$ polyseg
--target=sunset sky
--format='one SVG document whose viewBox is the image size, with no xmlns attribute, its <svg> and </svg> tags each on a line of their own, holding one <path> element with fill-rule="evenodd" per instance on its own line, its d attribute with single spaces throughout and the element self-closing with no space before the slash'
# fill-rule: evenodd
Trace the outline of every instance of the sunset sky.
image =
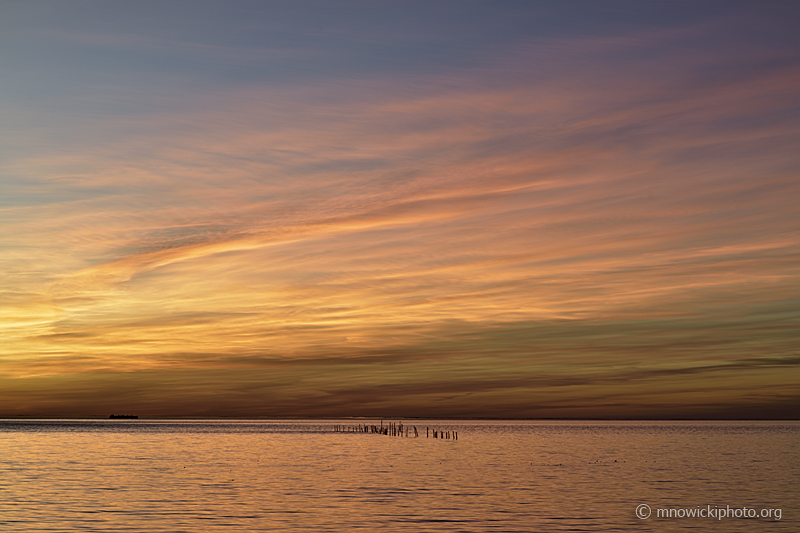
<svg viewBox="0 0 800 533">
<path fill-rule="evenodd" d="M 54 1 L 4 0 L 0 5 L 0 416 L 106 417 L 113 412 L 154 416 L 300 416 L 582 418 L 800 418 L 800 12 L 800 3 L 713 1 Z"/>
</svg>

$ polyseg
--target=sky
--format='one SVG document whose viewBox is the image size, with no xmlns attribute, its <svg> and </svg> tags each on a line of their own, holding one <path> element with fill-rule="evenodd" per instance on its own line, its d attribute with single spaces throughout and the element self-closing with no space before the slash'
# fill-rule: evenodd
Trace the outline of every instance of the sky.
<svg viewBox="0 0 800 533">
<path fill-rule="evenodd" d="M 107 417 L 110 413 L 170 417 L 799 418 L 800 412 L 800 15 L 797 2 L 481 1 L 3 1 L 0 5 L 0 417 Z"/>
</svg>

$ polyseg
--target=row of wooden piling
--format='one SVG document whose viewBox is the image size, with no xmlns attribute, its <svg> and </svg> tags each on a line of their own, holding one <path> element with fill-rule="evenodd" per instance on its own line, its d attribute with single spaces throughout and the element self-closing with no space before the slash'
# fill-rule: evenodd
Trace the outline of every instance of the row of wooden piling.
<svg viewBox="0 0 800 533">
<path fill-rule="evenodd" d="M 375 425 L 359 424 L 354 426 L 338 425 L 333 425 L 333 431 L 341 433 L 364 433 L 388 435 L 388 436 L 409 437 L 413 436 L 415 438 L 419 437 L 419 433 L 416 426 L 411 426 L 405 425 L 401 422 L 395 423 L 390 421 L 385 425 L 382 419 L 379 426 Z M 426 427 L 426 438 L 458 439 L 458 435 L 457 431 L 444 431 L 433 429 Z M 413 435 L 410 434 L 413 429 Z"/>
<path fill-rule="evenodd" d="M 381 434 L 390 436 L 415 437 L 419 436 L 416 426 L 409 426 L 405 425 L 401 422 L 397 423 L 390 422 L 385 425 L 382 420 L 380 426 L 376 425 L 371 425 L 361 424 L 353 426 L 334 425 L 333 432 L 356 433 L 362 433 Z M 413 435 L 410 434 L 413 429 Z"/>
<path fill-rule="evenodd" d="M 442 431 L 434 430 L 431 432 L 428 427 L 426 429 L 426 439 L 432 433 L 432 438 L 436 438 L 451 439 L 456 440 L 458 439 L 458 435 L 457 431 Z"/>
</svg>

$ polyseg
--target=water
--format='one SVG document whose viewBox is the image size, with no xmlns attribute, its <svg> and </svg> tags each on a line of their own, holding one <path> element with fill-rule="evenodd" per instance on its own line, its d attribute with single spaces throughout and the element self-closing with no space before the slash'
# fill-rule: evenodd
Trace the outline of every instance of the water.
<svg viewBox="0 0 800 533">
<path fill-rule="evenodd" d="M 800 531 L 800 422 L 590 422 L 404 421 L 420 430 L 420 439 L 332 432 L 335 424 L 355 425 L 365 421 L 231 421 L 61 420 L 40 421 L 0 420 L 0 529 L 4 531 L 98 531 L 184 532 L 233 531 L 529 532 L 534 531 Z M 657 518 L 657 509 L 727 509 L 769 510 L 773 518 Z M 459 432 L 459 440 L 425 438 L 425 427 Z M 652 508 L 651 518 L 638 519 L 634 511 L 642 503 Z"/>
</svg>

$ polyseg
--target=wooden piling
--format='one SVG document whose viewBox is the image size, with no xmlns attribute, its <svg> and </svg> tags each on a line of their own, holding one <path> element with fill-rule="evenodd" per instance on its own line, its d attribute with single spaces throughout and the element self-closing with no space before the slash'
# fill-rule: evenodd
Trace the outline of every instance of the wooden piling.
<svg viewBox="0 0 800 533">
<path fill-rule="evenodd" d="M 418 427 L 405 425 L 402 421 L 394 422 L 387 422 L 385 425 L 382 419 L 379 426 L 374 424 L 363 424 L 349 425 L 335 424 L 331 427 L 333 432 L 342 433 L 366 433 L 409 438 L 413 428 L 414 438 L 420 437 Z M 449 440 L 458 440 L 458 432 L 454 430 L 439 430 L 426 426 L 426 438 L 442 439 Z"/>
</svg>

